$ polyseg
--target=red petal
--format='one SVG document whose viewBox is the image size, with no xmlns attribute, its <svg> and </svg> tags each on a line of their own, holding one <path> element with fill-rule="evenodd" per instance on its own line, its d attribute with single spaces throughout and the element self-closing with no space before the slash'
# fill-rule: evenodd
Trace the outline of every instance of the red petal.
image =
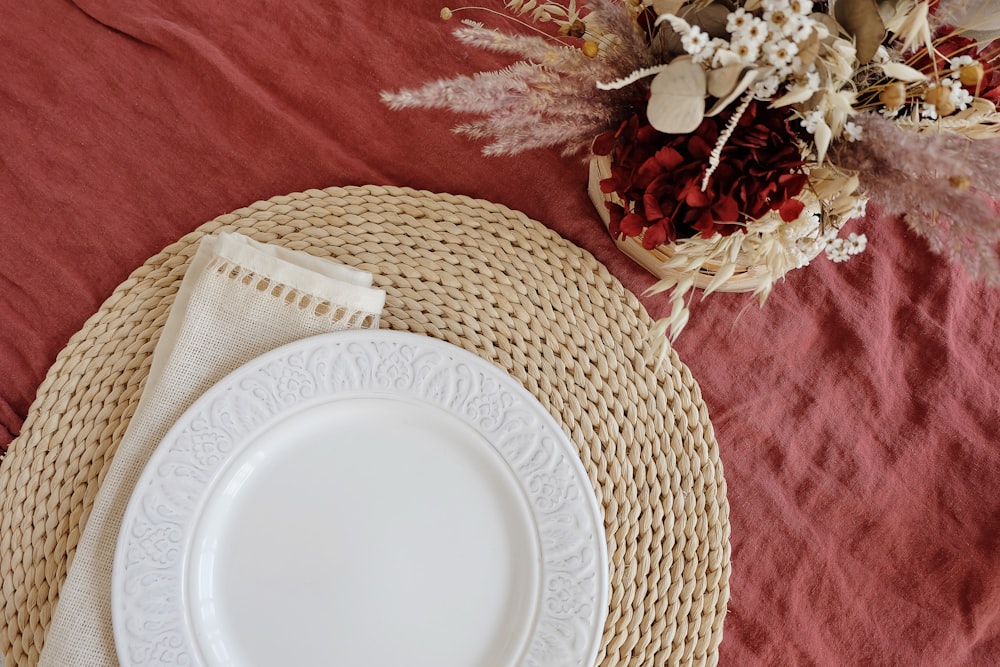
<svg viewBox="0 0 1000 667">
<path fill-rule="evenodd" d="M 709 238 L 717 231 L 715 221 L 713 216 L 709 210 L 705 209 L 701 213 L 697 220 L 694 221 L 692 225 L 695 229 L 699 230 L 704 238 Z"/>
<path fill-rule="evenodd" d="M 739 221 L 739 207 L 735 199 L 730 196 L 722 196 L 712 205 L 711 210 L 716 221 L 719 222 L 728 222 L 730 223 Z"/>
<path fill-rule="evenodd" d="M 636 180 L 635 184 L 644 189 L 659 175 L 662 173 L 662 167 L 657 161 L 655 157 L 651 157 L 644 162 L 640 167 L 636 175 Z"/>
<path fill-rule="evenodd" d="M 650 250 L 666 242 L 667 240 L 667 232 L 666 225 L 662 223 L 647 228 L 646 232 L 643 238 L 642 244 L 645 249 Z"/>
<path fill-rule="evenodd" d="M 675 169 L 683 163 L 683 156 L 675 149 L 671 147 L 664 147 L 655 154 L 656 161 L 665 169 L 670 170 Z"/>
<path fill-rule="evenodd" d="M 620 229 L 622 234 L 629 237 L 634 237 L 640 235 L 647 224 L 644 218 L 634 213 L 630 213 L 621 219 Z"/>
<path fill-rule="evenodd" d="M 794 197 L 800 193 L 808 181 L 808 176 L 801 173 L 794 173 L 792 174 L 785 174 L 779 177 L 778 182 L 783 190 L 786 197 Z"/>
<path fill-rule="evenodd" d="M 681 194 L 684 198 L 686 204 L 694 208 L 702 208 L 710 205 L 711 201 L 707 194 L 700 189 L 700 184 L 692 179 L 685 187 Z"/>
<path fill-rule="evenodd" d="M 647 192 L 643 197 L 643 205 L 645 217 L 647 221 L 651 222 L 662 219 L 666 216 L 661 209 L 659 197 L 658 197 L 653 193 Z"/>
<path fill-rule="evenodd" d="M 786 222 L 790 222 L 798 218 L 804 208 L 803 202 L 797 199 L 792 198 L 782 201 L 778 208 L 782 220 Z"/>
</svg>

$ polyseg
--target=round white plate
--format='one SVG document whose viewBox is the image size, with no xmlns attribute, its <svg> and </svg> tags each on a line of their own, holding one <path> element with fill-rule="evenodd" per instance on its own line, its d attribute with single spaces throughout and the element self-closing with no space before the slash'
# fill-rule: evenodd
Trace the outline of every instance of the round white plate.
<svg viewBox="0 0 1000 667">
<path fill-rule="evenodd" d="M 124 517 L 112 572 L 113 625 L 119 659 L 124 667 L 173 664 L 212 667 L 288 664 L 442 667 L 538 665 L 594 665 L 607 611 L 607 556 L 601 511 L 575 448 L 545 409 L 515 380 L 495 366 L 455 346 L 426 336 L 390 331 L 353 331 L 315 336 L 275 350 L 242 367 L 204 394 L 171 429 L 143 472 Z"/>
</svg>

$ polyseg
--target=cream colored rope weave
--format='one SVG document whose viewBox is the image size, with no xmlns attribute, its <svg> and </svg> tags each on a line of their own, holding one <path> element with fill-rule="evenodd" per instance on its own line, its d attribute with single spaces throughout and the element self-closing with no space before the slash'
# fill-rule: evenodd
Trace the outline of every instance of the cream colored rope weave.
<svg viewBox="0 0 1000 667">
<path fill-rule="evenodd" d="M 728 508 L 717 443 L 697 383 L 672 349 L 661 363 L 648 360 L 646 337 L 652 322 L 638 301 L 593 257 L 522 214 L 499 205 L 466 197 L 396 188 L 367 186 L 316 190 L 279 197 L 218 217 L 164 250 L 134 272 L 71 339 L 47 375 L 20 434 L 0 466 L 0 569 L 4 606 L 0 645 L 9 665 L 35 666 L 70 561 L 103 476 L 139 398 L 152 353 L 183 273 L 201 235 L 222 230 L 241 232 L 261 241 L 329 257 L 375 274 L 375 285 L 388 293 L 381 326 L 434 336 L 463 347 L 500 366 L 524 384 L 557 418 L 578 448 L 604 511 L 610 561 L 610 609 L 598 662 L 602 666 L 715 664 L 727 604 L 730 567 Z"/>
</svg>

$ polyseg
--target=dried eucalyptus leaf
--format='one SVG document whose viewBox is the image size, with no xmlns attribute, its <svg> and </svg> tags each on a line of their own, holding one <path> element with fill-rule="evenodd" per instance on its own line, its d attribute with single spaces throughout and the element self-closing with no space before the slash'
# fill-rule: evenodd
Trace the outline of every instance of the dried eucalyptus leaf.
<svg viewBox="0 0 1000 667">
<path fill-rule="evenodd" d="M 827 210 L 839 215 L 851 209 L 859 184 L 859 179 L 856 173 L 846 174 L 825 166 L 812 168 L 809 173 L 811 186 L 816 197 L 821 201 L 828 203 Z M 847 202 L 847 209 L 839 210 Z"/>
<path fill-rule="evenodd" d="M 814 12 L 809 15 L 811 20 L 823 24 L 831 35 L 826 39 L 834 39 L 841 33 L 842 29 L 840 25 L 828 14 L 824 12 Z"/>
<path fill-rule="evenodd" d="M 843 190 L 847 177 L 837 173 L 828 167 L 815 167 L 809 171 L 810 180 L 810 184 L 816 197 L 822 201 L 828 201 L 839 195 Z"/>
<path fill-rule="evenodd" d="M 730 65 L 725 67 L 709 70 L 707 77 L 707 89 L 709 94 L 718 98 L 723 98 L 729 95 L 740 81 L 744 68 L 742 65 Z"/>
<path fill-rule="evenodd" d="M 820 48 L 820 40 L 817 32 L 813 31 L 808 38 L 798 45 L 798 56 L 800 60 L 799 73 L 805 73 L 810 69 L 818 57 Z"/>
<path fill-rule="evenodd" d="M 712 37 L 727 38 L 729 34 L 726 28 L 729 11 L 723 4 L 713 3 L 701 8 L 687 8 L 681 11 L 678 15 L 685 19 L 690 25 L 698 27 Z"/>
<path fill-rule="evenodd" d="M 841 185 L 841 189 L 834 197 L 829 207 L 831 211 L 838 215 L 842 215 L 846 214 L 852 210 L 858 198 L 857 190 L 858 186 L 858 178 L 855 176 L 852 178 L 845 179 Z"/>
<path fill-rule="evenodd" d="M 854 208 L 858 198 L 856 195 L 851 194 L 839 197 L 830 204 L 827 212 L 839 218 L 845 216 L 851 212 Z"/>
<path fill-rule="evenodd" d="M 659 53 L 676 54 L 684 53 L 683 42 L 681 36 L 667 21 L 659 24 L 653 38 L 653 43 L 655 50 L 652 45 L 653 52 Z"/>
<path fill-rule="evenodd" d="M 857 178 L 855 177 L 852 182 L 850 181 L 845 182 L 842 189 L 830 202 L 827 208 L 828 212 L 836 216 L 844 216 L 852 212 L 859 197 L 857 190 Z"/>
<path fill-rule="evenodd" d="M 694 131 L 704 118 L 706 87 L 705 71 L 688 57 L 678 57 L 662 71 L 654 77 L 650 84 L 650 96 L 647 108 L 648 120 L 653 127 L 661 132 L 675 134 L 686 134 Z"/>
<path fill-rule="evenodd" d="M 884 23 L 890 20 L 898 11 L 899 0 L 877 0 L 877 7 Z"/>
<path fill-rule="evenodd" d="M 664 14 L 676 14 L 686 2 L 686 0 L 654 0 L 652 7 L 658 16 Z"/>
<path fill-rule="evenodd" d="M 886 35 L 886 29 L 879 12 L 875 0 L 837 0 L 834 6 L 834 16 L 840 24 L 855 40 L 858 60 L 862 63 L 867 63 L 872 59 Z"/>
<path fill-rule="evenodd" d="M 655 21 L 656 30 L 654 37 L 656 52 L 670 54 L 684 54 L 685 50 L 681 33 L 689 27 L 686 21 L 672 14 L 660 14 Z M 674 22 L 678 22 L 678 28 L 674 28 Z"/>
<path fill-rule="evenodd" d="M 736 84 L 725 97 L 721 97 L 711 108 L 705 115 L 711 117 L 716 115 L 728 106 L 731 102 L 744 93 L 747 89 L 758 77 L 758 70 L 746 70 Z"/>
<path fill-rule="evenodd" d="M 860 185 L 860 181 L 859 177 L 857 173 L 852 173 L 848 178 L 847 182 L 843 185 L 842 190 L 847 193 L 855 193 L 858 189 Z"/>
</svg>

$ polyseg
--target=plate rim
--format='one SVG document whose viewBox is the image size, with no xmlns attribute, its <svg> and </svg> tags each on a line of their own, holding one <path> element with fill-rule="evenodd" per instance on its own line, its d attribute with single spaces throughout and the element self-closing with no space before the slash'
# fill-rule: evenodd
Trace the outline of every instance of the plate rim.
<svg viewBox="0 0 1000 667">
<path fill-rule="evenodd" d="M 589 665 L 596 661 L 608 612 L 609 583 L 608 556 L 603 512 L 578 450 L 557 420 L 525 386 L 500 366 L 452 343 L 431 336 L 405 331 L 381 330 L 348 330 L 314 335 L 288 343 L 254 358 L 220 379 L 193 402 L 170 428 L 146 464 L 130 497 L 119 528 L 112 567 L 111 586 L 112 627 L 118 659 L 124 667 L 144 663 L 134 661 L 129 654 L 124 606 L 130 597 L 123 589 L 129 547 L 133 540 L 129 530 L 134 526 L 144 498 L 152 492 L 158 468 L 177 454 L 173 448 L 194 419 L 233 391 L 240 396 L 239 382 L 263 373 L 265 369 L 276 364 L 287 368 L 294 355 L 333 349 L 342 350 L 356 344 L 378 356 L 380 346 L 396 350 L 402 347 L 426 354 L 441 354 L 454 361 L 455 368 L 465 364 L 498 384 L 500 389 L 516 397 L 544 427 L 542 433 L 553 441 L 549 448 L 562 455 L 558 465 L 569 471 L 574 487 L 576 510 L 584 509 L 593 530 L 587 545 L 593 549 L 593 566 L 585 569 L 592 578 L 589 613 L 578 612 L 571 620 L 589 626 L 589 640 L 574 660 L 574 664 Z M 480 434 L 506 465 L 527 499 L 540 547 L 540 582 L 544 589 L 546 560 L 539 509 L 524 485 L 528 482 L 512 465 L 507 455 L 498 449 L 498 444 L 481 426 L 453 413 L 457 418 Z M 261 431 L 288 417 L 287 412 L 308 409 L 307 404 L 334 397 L 340 392 L 333 390 L 326 394 L 279 407 L 234 445 L 224 460 L 231 463 Z M 182 554 L 177 561 L 182 572 L 188 562 L 196 526 L 216 480 L 228 467 L 224 462 L 213 471 L 211 479 L 203 484 L 193 520 L 181 537 Z M 538 632 L 539 618 L 566 611 L 545 610 L 544 590 L 535 608 L 535 619 L 517 665 L 551 664 L 544 658 L 544 651 L 531 652 L 532 641 Z M 186 649 L 193 657 L 197 666 L 204 663 L 190 625 L 182 591 L 186 580 L 182 573 L 177 574 L 180 624 L 185 627 Z M 380 390 L 354 387 L 354 392 L 400 398 L 399 387 Z M 424 395 L 415 398 L 447 411 L 447 407 Z M 415 399 L 412 393 L 403 393 L 408 400 Z"/>
</svg>

